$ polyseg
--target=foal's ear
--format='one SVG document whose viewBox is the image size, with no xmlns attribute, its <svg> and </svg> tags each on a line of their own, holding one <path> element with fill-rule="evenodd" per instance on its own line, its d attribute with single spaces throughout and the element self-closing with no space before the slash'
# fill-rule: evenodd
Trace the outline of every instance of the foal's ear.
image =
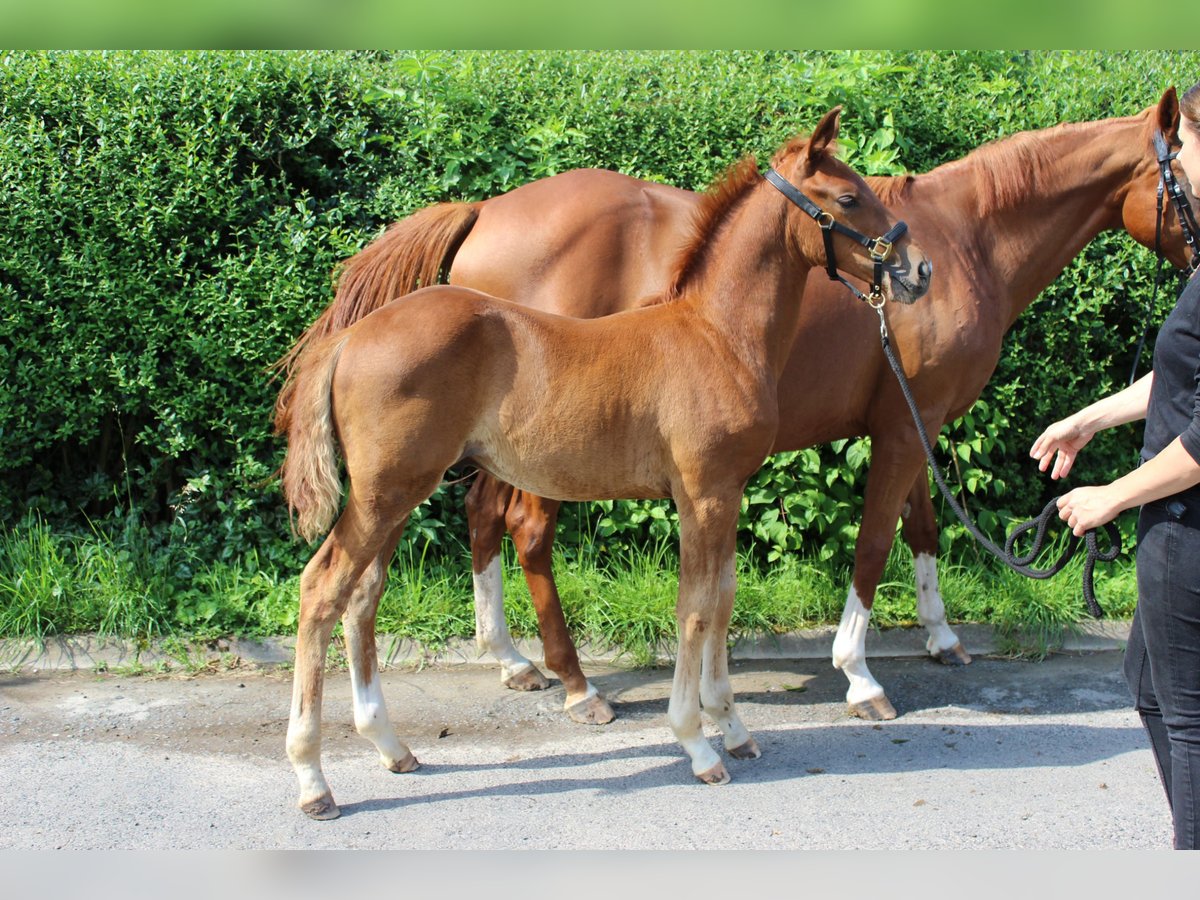
<svg viewBox="0 0 1200 900">
<path fill-rule="evenodd" d="M 824 156 L 829 153 L 838 135 L 842 105 L 837 105 L 827 112 L 814 130 L 808 144 L 807 156 L 810 167 L 815 167 Z"/>
<path fill-rule="evenodd" d="M 1180 109 L 1175 86 L 1170 86 L 1163 94 L 1159 102 L 1156 113 L 1156 119 L 1158 126 L 1169 143 L 1177 142 L 1178 131 L 1180 123 Z"/>
</svg>

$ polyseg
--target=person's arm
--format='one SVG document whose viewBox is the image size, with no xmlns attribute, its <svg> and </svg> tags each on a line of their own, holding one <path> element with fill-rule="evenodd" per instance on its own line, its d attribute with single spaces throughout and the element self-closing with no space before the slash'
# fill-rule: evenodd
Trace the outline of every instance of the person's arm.
<svg viewBox="0 0 1200 900">
<path fill-rule="evenodd" d="M 1068 523 L 1075 535 L 1082 536 L 1084 532 L 1110 521 L 1124 510 L 1177 493 L 1200 483 L 1200 464 L 1185 447 L 1181 438 L 1176 438 L 1162 451 L 1139 467 L 1107 485 L 1082 487 L 1071 491 L 1058 499 L 1059 516 Z"/>
<path fill-rule="evenodd" d="M 1049 426 L 1035 441 L 1030 450 L 1030 456 L 1039 461 L 1039 470 L 1044 472 L 1053 460 L 1052 479 L 1064 478 L 1070 471 L 1079 452 L 1099 431 L 1144 418 L 1147 412 L 1153 376 L 1152 371 L 1124 390 L 1097 401 L 1072 415 Z"/>
</svg>

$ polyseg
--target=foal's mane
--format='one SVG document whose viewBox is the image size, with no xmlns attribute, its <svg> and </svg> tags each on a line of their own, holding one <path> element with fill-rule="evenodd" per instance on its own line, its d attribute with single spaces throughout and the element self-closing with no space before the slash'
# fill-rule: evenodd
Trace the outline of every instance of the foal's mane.
<svg viewBox="0 0 1200 900">
<path fill-rule="evenodd" d="M 731 212 L 761 180 L 757 159 L 752 155 L 748 155 L 730 166 L 720 178 L 706 191 L 693 217 L 690 235 L 677 256 L 673 273 L 659 302 L 670 302 L 679 298 L 685 289 L 701 268 L 714 235 Z M 807 146 L 808 136 L 792 138 L 772 156 L 772 165 L 778 167 L 787 159 Z"/>
<path fill-rule="evenodd" d="M 730 166 L 725 172 L 704 194 L 692 220 L 690 234 L 676 257 L 675 268 L 660 302 L 669 302 L 679 298 L 687 285 L 700 269 L 712 238 L 720 225 L 760 179 L 757 160 L 753 155 L 748 155 Z"/>
</svg>

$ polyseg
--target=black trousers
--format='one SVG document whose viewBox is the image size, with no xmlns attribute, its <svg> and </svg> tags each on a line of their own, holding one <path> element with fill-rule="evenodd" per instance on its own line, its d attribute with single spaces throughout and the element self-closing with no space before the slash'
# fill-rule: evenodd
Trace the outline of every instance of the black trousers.
<svg viewBox="0 0 1200 900">
<path fill-rule="evenodd" d="M 1174 821 L 1174 840 L 1176 849 L 1198 849 L 1200 838 L 1200 491 L 1193 490 L 1144 505 L 1139 516 L 1137 556 L 1138 601 L 1123 668 L 1137 709 L 1146 728 Z"/>
</svg>

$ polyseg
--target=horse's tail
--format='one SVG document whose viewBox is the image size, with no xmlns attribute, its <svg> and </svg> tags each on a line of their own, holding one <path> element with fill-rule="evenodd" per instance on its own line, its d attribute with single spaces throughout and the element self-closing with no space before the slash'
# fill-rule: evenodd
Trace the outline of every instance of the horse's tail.
<svg viewBox="0 0 1200 900">
<path fill-rule="evenodd" d="M 281 397 L 292 390 L 292 371 L 300 355 L 309 344 L 345 328 L 391 300 L 420 288 L 437 283 L 448 269 L 458 248 L 475 223 L 481 202 L 469 203 L 443 203 L 428 207 L 389 226 L 384 233 L 339 266 L 335 298 L 285 354 L 271 366 L 274 371 L 286 375 Z"/>
<path fill-rule="evenodd" d="M 344 336 L 310 346 L 290 374 L 286 399 L 282 390 L 276 406 L 275 427 L 277 433 L 287 432 L 288 447 L 282 469 L 282 488 L 297 532 L 310 543 L 329 529 L 339 509 L 342 490 L 337 461 L 331 399 L 331 387 L 338 360 L 348 337 Z"/>
</svg>

